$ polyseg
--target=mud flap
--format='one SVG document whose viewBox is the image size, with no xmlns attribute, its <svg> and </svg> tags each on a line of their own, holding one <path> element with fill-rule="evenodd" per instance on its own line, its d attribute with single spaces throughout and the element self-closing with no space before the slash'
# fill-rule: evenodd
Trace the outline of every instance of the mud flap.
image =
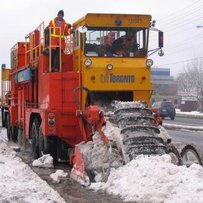
<svg viewBox="0 0 203 203">
<path fill-rule="evenodd" d="M 72 177 L 70 178 L 72 178 L 78 182 L 82 185 L 86 186 L 90 185 L 90 180 L 85 170 L 85 162 L 82 154 L 79 148 L 76 146 L 74 150 L 74 154 L 72 160 L 73 164 L 73 168 L 72 168 L 70 176 Z"/>
</svg>

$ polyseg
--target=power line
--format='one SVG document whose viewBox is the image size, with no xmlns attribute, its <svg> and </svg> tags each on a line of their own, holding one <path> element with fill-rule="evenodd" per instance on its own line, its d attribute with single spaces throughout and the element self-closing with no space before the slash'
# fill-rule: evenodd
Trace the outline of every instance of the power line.
<svg viewBox="0 0 203 203">
<path fill-rule="evenodd" d="M 182 42 L 187 42 L 187 43 L 192 40 L 198 39 L 202 40 L 200 39 L 203 39 L 203 33 L 199 33 L 195 35 L 189 35 L 189 37 L 187 36 L 186 35 L 184 40 L 184 38 L 181 38 L 181 40 L 177 41 L 182 43 L 176 43 L 176 45 L 179 44 L 177 45 L 184 44 L 184 45 L 186 44 Z M 157 41 L 157 36 L 151 35 L 149 40 L 149 44 L 153 42 L 153 41 Z M 163 34 L 166 36 L 171 36 L 172 33 L 168 34 L 168 33 Z M 199 44 L 199 41 L 198 42 Z"/>
<path fill-rule="evenodd" d="M 172 30 L 170 29 L 173 25 L 173 29 L 177 28 L 181 28 L 182 26 L 192 24 L 193 26 L 195 21 L 196 22 L 202 19 L 203 19 L 202 13 L 199 14 L 188 18 L 189 19 L 185 18 L 184 17 L 183 21 L 176 21 L 170 24 L 165 25 L 164 28 L 167 28 L 164 30 Z"/>
<path fill-rule="evenodd" d="M 169 35 L 168 33 L 167 36 L 172 36 L 177 34 L 182 33 L 185 31 L 191 30 L 191 28 L 187 28 L 185 29 L 175 31 L 177 32 L 170 33 L 174 30 L 172 28 L 171 31 L 168 31 Z M 197 29 L 195 27 L 194 25 L 194 29 Z M 166 34 L 165 33 L 165 35 L 166 35 Z"/>
<path fill-rule="evenodd" d="M 181 63 L 190 62 L 188 61 L 193 61 L 194 59 L 195 58 L 187 60 L 182 61 L 178 61 L 173 63 L 164 64 L 158 65 L 156 66 L 164 66 L 173 65 Z M 198 57 L 201 59 L 203 59 L 203 57 Z"/>
<path fill-rule="evenodd" d="M 172 13 L 169 14 L 165 17 L 159 20 L 160 21 L 164 21 L 166 22 L 171 20 L 172 19 L 176 19 L 178 18 L 174 16 L 178 16 L 179 17 L 181 13 L 181 11 L 184 15 L 188 12 L 185 13 L 184 11 L 188 9 L 186 8 L 190 8 L 189 13 L 191 9 L 194 5 L 195 5 L 201 1 L 199 0 L 196 1 L 190 4 L 180 8 L 181 9 L 177 9 L 177 10 L 172 12 Z M 167 19 L 166 21 L 164 20 Z M 169 16 L 171 17 L 168 17 Z"/>
<path fill-rule="evenodd" d="M 176 29 L 180 28 L 181 29 L 184 25 L 188 25 L 191 24 L 192 26 L 192 23 L 197 22 L 197 24 L 200 19 L 203 19 L 202 14 L 203 13 L 197 11 L 201 11 L 203 9 L 202 4 L 197 4 L 201 1 L 199 0 L 192 3 L 174 12 L 173 13 L 172 17 L 166 18 L 168 19 L 163 22 L 163 19 L 166 19 L 164 18 L 160 19 L 161 23 L 162 21 L 161 25 L 164 24 L 164 31 L 173 32 L 175 28 Z M 187 31 L 188 29 L 189 28 L 183 30 L 183 31 Z M 175 33 L 171 33 L 172 36 Z M 179 32 L 178 30 L 175 34 Z M 189 10 L 189 11 L 186 10 L 190 9 Z M 180 10 L 181 12 L 178 11 Z M 182 32 L 182 30 L 180 31 Z"/>
</svg>

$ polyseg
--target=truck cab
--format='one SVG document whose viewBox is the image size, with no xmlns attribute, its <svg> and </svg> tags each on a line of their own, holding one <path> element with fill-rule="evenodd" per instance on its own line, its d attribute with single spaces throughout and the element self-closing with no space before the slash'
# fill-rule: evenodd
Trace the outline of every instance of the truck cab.
<svg viewBox="0 0 203 203">
<path fill-rule="evenodd" d="M 151 92 L 150 63 L 152 61 L 148 59 L 148 48 L 149 32 L 151 20 L 151 15 L 136 15 L 114 14 L 88 14 L 73 24 L 73 34 L 74 38 L 73 45 L 74 48 L 73 53 L 73 59 L 74 69 L 81 72 L 81 84 L 94 92 L 95 97 L 98 101 L 109 102 L 116 99 L 126 101 L 130 101 L 145 100 L 149 106 L 150 102 Z M 130 32 L 134 40 L 128 40 Z M 122 42 L 119 46 L 119 39 Z"/>
</svg>

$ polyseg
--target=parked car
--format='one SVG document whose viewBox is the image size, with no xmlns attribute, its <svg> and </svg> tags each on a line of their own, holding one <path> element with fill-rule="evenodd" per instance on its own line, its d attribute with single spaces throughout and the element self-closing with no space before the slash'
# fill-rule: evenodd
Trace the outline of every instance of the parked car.
<svg viewBox="0 0 203 203">
<path fill-rule="evenodd" d="M 176 113 L 175 108 L 172 102 L 170 101 L 160 101 L 158 102 L 154 102 L 152 105 L 152 109 L 157 109 L 158 112 L 162 118 L 163 120 L 166 117 L 170 117 L 172 121 L 173 119 L 174 121 Z"/>
</svg>

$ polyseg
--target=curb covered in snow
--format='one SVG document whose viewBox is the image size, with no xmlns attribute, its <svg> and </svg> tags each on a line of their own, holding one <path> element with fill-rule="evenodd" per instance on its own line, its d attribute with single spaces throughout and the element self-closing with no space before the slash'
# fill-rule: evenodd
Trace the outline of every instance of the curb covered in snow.
<svg viewBox="0 0 203 203">
<path fill-rule="evenodd" d="M 186 113 L 176 112 L 176 116 L 178 117 L 191 118 L 203 119 L 203 114 L 196 114 Z"/>
<path fill-rule="evenodd" d="M 14 152 L 11 145 L 10 147 L 6 141 L 0 136 L 0 178 L 1 182 L 0 187 L 1 193 L 0 198 L 0 202 L 14 202 L 18 203 L 25 202 L 29 203 L 38 202 L 44 202 L 49 203 L 53 202 L 58 203 L 65 203 L 65 201 L 57 191 L 48 185 L 49 184 L 45 181 L 34 172 L 33 171 L 28 164 L 24 163 L 21 158 L 18 157 L 15 151 Z M 2 136 L 2 131 L 1 134 Z"/>
<path fill-rule="evenodd" d="M 183 129 L 195 131 L 203 131 L 203 125 L 202 127 L 200 126 L 184 126 L 186 125 L 182 126 L 184 125 L 169 124 L 163 124 L 163 128 L 164 127 L 167 129 Z"/>
</svg>

